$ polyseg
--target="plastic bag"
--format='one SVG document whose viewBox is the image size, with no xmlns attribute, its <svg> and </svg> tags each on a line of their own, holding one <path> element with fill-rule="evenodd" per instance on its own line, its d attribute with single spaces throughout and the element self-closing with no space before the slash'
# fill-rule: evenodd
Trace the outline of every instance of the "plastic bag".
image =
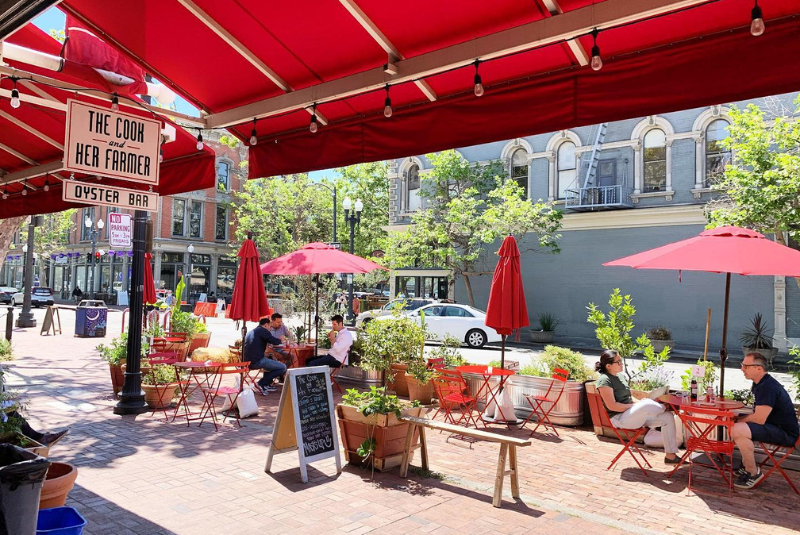
<svg viewBox="0 0 800 535">
<path fill-rule="evenodd" d="M 244 389 L 239 395 L 236 401 L 236 405 L 239 413 L 239 418 L 244 418 L 258 414 L 258 406 L 253 391 L 249 389 Z"/>
<path fill-rule="evenodd" d="M 663 436 L 660 430 L 651 428 L 647 433 L 644 438 L 644 444 L 649 447 L 660 448 L 664 446 Z"/>
</svg>

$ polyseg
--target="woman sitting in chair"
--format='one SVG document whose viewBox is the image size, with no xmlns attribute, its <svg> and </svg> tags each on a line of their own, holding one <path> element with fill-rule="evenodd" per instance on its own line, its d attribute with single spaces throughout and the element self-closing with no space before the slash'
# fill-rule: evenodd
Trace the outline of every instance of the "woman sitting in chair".
<svg viewBox="0 0 800 535">
<path fill-rule="evenodd" d="M 651 399 L 636 400 L 632 398 L 630 389 L 617 375 L 623 371 L 623 360 L 615 350 L 606 350 L 600 356 L 600 360 L 595 364 L 595 368 L 599 375 L 596 385 L 597 389 L 608 411 L 613 425 L 621 429 L 637 429 L 644 426 L 654 428 L 661 428 L 666 456 L 664 462 L 668 464 L 675 464 L 679 462 L 676 430 L 673 412 L 666 411 L 664 406 Z"/>
</svg>

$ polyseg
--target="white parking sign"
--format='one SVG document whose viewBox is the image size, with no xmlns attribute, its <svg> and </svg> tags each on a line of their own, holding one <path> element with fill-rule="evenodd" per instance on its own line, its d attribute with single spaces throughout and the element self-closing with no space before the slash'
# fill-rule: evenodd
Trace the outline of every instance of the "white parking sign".
<svg viewBox="0 0 800 535">
<path fill-rule="evenodd" d="M 118 213 L 108 213 L 109 244 L 111 248 L 130 248 L 132 245 L 132 219 L 130 214 Z"/>
</svg>

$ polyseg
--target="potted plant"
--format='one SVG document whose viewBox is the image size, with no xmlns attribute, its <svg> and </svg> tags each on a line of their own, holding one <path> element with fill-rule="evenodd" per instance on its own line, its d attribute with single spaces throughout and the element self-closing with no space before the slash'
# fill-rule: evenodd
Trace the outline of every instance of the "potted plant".
<svg viewBox="0 0 800 535">
<path fill-rule="evenodd" d="M 530 335 L 531 341 L 535 343 L 549 344 L 553 341 L 555 329 L 559 323 L 558 319 L 550 313 L 542 313 L 538 315 L 539 329 L 530 329 Z"/>
<path fill-rule="evenodd" d="M 109 366 L 114 394 L 117 395 L 121 390 L 124 384 L 124 371 L 123 367 L 126 363 L 127 353 L 128 333 L 126 332 L 112 339 L 109 344 L 99 344 L 95 349 L 100 353 L 101 359 L 107 362 Z M 149 349 L 149 345 L 143 341 L 141 349 L 141 358 L 145 359 Z"/>
<path fill-rule="evenodd" d="M 179 385 L 176 379 L 175 368 L 171 366 L 162 364 L 157 364 L 147 375 L 143 375 L 142 380 L 142 388 L 144 392 L 145 401 L 150 408 L 157 409 L 161 409 L 169 407 Z"/>
<path fill-rule="evenodd" d="M 307 343 L 306 334 L 307 330 L 305 325 L 299 325 L 290 329 L 294 337 L 298 344 Z"/>
<path fill-rule="evenodd" d="M 523 367 L 511 380 L 515 410 L 525 417 L 530 413 L 531 407 L 524 395 L 545 396 L 552 382 L 551 378 L 556 368 L 567 370 L 569 374 L 568 380 L 564 387 L 564 392 L 550 414 L 549 419 L 556 424 L 570 426 L 582 426 L 584 415 L 583 405 L 584 383 L 594 378 L 595 374 L 586 364 L 582 354 L 563 347 L 547 345 L 542 354 L 532 360 L 531 364 Z M 554 398 L 560 385 L 556 384 L 549 395 Z"/>
<path fill-rule="evenodd" d="M 47 474 L 41 490 L 39 504 L 39 509 L 45 509 L 64 506 L 68 495 L 74 486 L 78 473 L 77 467 L 69 463 L 63 462 L 51 462 L 48 468 Z"/>
<path fill-rule="evenodd" d="M 400 401 L 396 396 L 387 394 L 385 388 L 372 386 L 369 391 L 361 392 L 355 389 L 348 389 L 340 404 L 336 407 L 346 460 L 351 464 L 359 465 L 365 463 L 381 471 L 399 466 L 404 450 L 409 424 L 397 420 L 401 415 L 420 416 L 423 410 L 418 404 Z M 411 445 L 416 445 L 420 437 L 416 432 Z"/>
<path fill-rule="evenodd" d="M 652 328 L 647 331 L 647 336 L 656 352 L 661 352 L 666 347 L 674 348 L 674 342 L 671 331 L 667 328 L 662 326 L 658 326 Z"/>
<path fill-rule="evenodd" d="M 208 331 L 206 323 L 203 322 L 198 319 L 195 319 L 196 325 L 196 331 L 189 343 L 187 352 L 187 356 L 189 356 L 193 353 L 195 349 L 208 347 L 212 333 Z"/>
<path fill-rule="evenodd" d="M 23 421 L 20 414 L 24 409 L 24 404 L 21 395 L 15 391 L 0 391 L 0 443 L 8 443 L 18 446 L 38 455 L 46 457 L 50 451 L 48 447 L 23 434 L 21 429 Z"/>
<path fill-rule="evenodd" d="M 424 327 L 411 318 L 400 315 L 398 311 L 391 317 L 369 322 L 365 329 L 366 334 L 361 357 L 361 367 L 369 370 L 386 372 L 386 384 L 394 389 L 398 396 L 408 397 L 408 388 L 404 373 L 408 370 L 408 363 L 415 359 L 420 359 L 426 336 Z"/>
<path fill-rule="evenodd" d="M 416 401 L 423 405 L 431 405 L 434 393 L 433 379 L 437 376 L 437 370 L 427 365 L 425 361 L 420 358 L 409 363 L 406 378 L 409 394 L 410 401 Z"/>
<path fill-rule="evenodd" d="M 777 353 L 777 349 L 773 347 L 772 331 L 768 329 L 767 323 L 763 318 L 761 313 L 756 313 L 751 321 L 751 327 L 745 330 L 740 336 L 740 342 L 742 345 L 742 350 L 744 354 L 755 351 L 761 353 L 768 361 L 770 367 L 772 366 L 773 360 Z"/>
<path fill-rule="evenodd" d="M 181 360 L 186 360 L 189 350 L 189 346 L 199 329 L 198 324 L 203 324 L 189 312 L 182 311 L 175 308 L 171 311 L 170 320 L 170 333 L 185 333 L 187 339 L 182 342 L 173 344 L 173 351 L 177 351 Z"/>
</svg>

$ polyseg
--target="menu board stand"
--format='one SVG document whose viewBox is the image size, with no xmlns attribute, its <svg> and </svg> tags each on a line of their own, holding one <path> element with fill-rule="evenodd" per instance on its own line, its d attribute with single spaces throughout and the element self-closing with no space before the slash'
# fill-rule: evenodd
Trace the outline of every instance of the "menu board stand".
<svg viewBox="0 0 800 535">
<path fill-rule="evenodd" d="M 336 458 L 337 476 L 342 470 L 338 435 L 334 411 L 330 377 L 330 370 L 328 366 L 289 369 L 286 374 L 266 464 L 265 472 L 270 473 L 274 453 L 298 450 L 302 483 L 308 483 L 307 465 L 312 462 L 332 457 Z"/>
</svg>

